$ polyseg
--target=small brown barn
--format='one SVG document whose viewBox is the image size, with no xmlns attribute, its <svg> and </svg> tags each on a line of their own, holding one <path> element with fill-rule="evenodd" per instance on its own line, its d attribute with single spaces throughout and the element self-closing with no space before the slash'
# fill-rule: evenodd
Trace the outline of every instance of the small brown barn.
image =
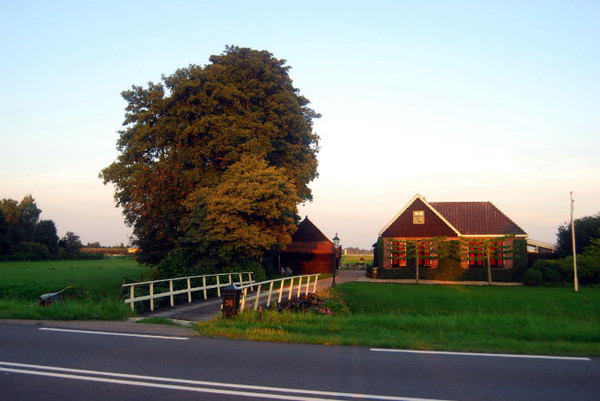
<svg viewBox="0 0 600 401">
<path fill-rule="evenodd" d="M 292 241 L 281 253 L 281 268 L 291 268 L 294 275 L 320 273 L 329 273 L 333 271 L 335 260 L 335 255 L 333 243 L 306 217 L 298 226 L 297 230 L 292 237 Z"/>
</svg>

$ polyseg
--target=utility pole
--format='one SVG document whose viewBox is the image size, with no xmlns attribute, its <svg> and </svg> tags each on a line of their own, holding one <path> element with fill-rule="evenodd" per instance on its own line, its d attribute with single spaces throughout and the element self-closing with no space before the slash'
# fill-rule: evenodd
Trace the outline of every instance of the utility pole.
<svg viewBox="0 0 600 401">
<path fill-rule="evenodd" d="M 571 222 L 572 242 L 573 256 L 574 278 L 574 291 L 578 293 L 578 281 L 577 266 L 576 257 L 577 257 L 576 253 L 575 230 L 574 221 L 573 217 L 574 205 L 573 193 L 571 190 L 570 194 L 571 202 Z"/>
</svg>

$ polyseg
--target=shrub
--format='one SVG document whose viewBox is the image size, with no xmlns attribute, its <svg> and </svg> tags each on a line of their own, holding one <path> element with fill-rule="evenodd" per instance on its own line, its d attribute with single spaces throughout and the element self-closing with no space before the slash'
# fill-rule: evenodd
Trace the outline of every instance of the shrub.
<svg viewBox="0 0 600 401">
<path fill-rule="evenodd" d="M 560 262 L 555 260 L 542 259 L 538 259 L 533 263 L 532 268 L 538 271 L 542 274 L 542 278 L 543 282 L 551 284 L 557 284 L 563 282 L 568 281 L 568 278 L 564 269 Z"/>
<path fill-rule="evenodd" d="M 543 280 L 543 276 L 541 272 L 540 271 L 533 268 L 529 268 L 524 274 L 523 277 L 523 283 L 527 286 L 538 286 L 542 284 Z"/>
</svg>

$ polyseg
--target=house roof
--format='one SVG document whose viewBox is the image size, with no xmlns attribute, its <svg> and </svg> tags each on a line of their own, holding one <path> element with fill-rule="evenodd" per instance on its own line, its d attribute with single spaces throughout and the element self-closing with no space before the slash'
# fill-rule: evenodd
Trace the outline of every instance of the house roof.
<svg viewBox="0 0 600 401">
<path fill-rule="evenodd" d="M 330 244 L 332 243 L 306 216 L 304 220 L 299 223 L 297 231 L 292 235 L 292 242 L 326 242 Z"/>
<path fill-rule="evenodd" d="M 427 202 L 420 194 L 416 194 L 413 198 L 379 233 L 380 237 L 392 225 L 415 201 L 419 200 L 445 223 L 454 232 L 459 236 L 517 235 L 524 236 L 528 235 L 520 227 L 503 213 L 494 205 L 490 202 Z"/>
<path fill-rule="evenodd" d="M 490 202 L 432 202 L 428 204 L 439 212 L 445 219 L 463 235 L 467 236 L 474 235 L 526 235 L 525 231 L 498 209 L 495 205 Z"/>
</svg>

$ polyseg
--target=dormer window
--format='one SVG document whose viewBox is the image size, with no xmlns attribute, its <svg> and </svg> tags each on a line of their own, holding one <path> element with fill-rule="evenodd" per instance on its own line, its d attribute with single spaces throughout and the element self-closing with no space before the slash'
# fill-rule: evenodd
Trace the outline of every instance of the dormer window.
<svg viewBox="0 0 600 401">
<path fill-rule="evenodd" d="M 422 210 L 417 210 L 413 211 L 413 224 L 424 224 L 425 222 L 425 218 L 424 211 Z"/>
</svg>

